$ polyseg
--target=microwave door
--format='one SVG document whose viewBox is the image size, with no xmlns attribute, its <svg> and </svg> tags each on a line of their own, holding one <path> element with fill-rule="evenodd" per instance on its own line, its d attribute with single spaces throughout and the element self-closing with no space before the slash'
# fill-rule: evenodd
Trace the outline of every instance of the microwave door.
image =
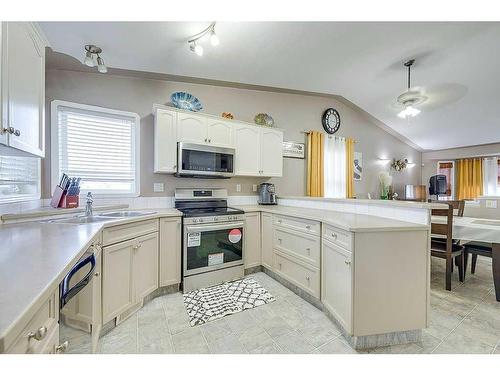
<svg viewBox="0 0 500 375">
<path fill-rule="evenodd" d="M 202 145 L 184 143 L 180 142 L 178 145 L 178 168 L 177 175 L 182 176 L 213 177 L 230 177 L 234 175 L 234 149 Z"/>
</svg>

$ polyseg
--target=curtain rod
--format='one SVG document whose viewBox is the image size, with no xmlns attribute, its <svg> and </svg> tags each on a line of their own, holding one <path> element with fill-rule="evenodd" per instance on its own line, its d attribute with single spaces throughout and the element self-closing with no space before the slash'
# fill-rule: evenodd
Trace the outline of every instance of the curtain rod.
<svg viewBox="0 0 500 375">
<path fill-rule="evenodd" d="M 346 138 L 348 137 L 337 136 L 329 134 L 326 135 L 330 138 L 334 137 L 341 138 Z M 304 131 L 300 131 L 300 133 L 306 134 L 306 135 L 310 133 L 312 131 L 302 130 Z M 354 143 L 358 143 L 358 141 L 354 139 L 353 140 Z"/>
</svg>

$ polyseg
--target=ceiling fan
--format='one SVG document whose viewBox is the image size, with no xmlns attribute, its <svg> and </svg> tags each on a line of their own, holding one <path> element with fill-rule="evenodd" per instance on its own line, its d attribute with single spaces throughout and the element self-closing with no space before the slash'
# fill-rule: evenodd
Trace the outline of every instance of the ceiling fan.
<svg viewBox="0 0 500 375">
<path fill-rule="evenodd" d="M 403 118 L 403 119 L 417 116 L 420 112 L 422 111 L 415 107 L 423 103 L 427 100 L 427 96 L 423 95 L 420 91 L 415 89 L 411 90 L 411 68 L 415 61 L 416 60 L 412 59 L 404 63 L 404 66 L 408 68 L 408 84 L 407 91 L 397 97 L 397 103 L 404 107 L 398 114 L 398 117 Z"/>
</svg>

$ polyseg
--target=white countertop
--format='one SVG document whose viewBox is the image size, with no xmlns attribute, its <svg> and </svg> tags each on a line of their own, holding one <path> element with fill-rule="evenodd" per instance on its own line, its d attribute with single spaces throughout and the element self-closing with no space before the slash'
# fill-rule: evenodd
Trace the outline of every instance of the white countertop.
<svg viewBox="0 0 500 375">
<path fill-rule="evenodd" d="M 414 230 L 428 230 L 429 226 L 425 225 L 374 216 L 370 215 L 349 213 L 336 211 L 277 205 L 244 205 L 242 206 L 234 206 L 248 212 L 266 212 L 291 216 L 318 221 L 338 227 L 347 231 L 358 232 L 387 231 Z"/>
<path fill-rule="evenodd" d="M 86 224 L 50 223 L 31 222 L 1 225 L 0 230 L 0 303 L 0 352 L 6 334 L 17 322 L 39 299 L 48 297 L 48 293 L 55 289 L 64 277 L 77 262 L 102 228 L 130 222 L 162 217 L 181 216 L 181 212 L 174 209 L 149 209 L 146 211 L 158 211 L 154 214 L 130 218 L 122 218 L 98 223 Z"/>
</svg>

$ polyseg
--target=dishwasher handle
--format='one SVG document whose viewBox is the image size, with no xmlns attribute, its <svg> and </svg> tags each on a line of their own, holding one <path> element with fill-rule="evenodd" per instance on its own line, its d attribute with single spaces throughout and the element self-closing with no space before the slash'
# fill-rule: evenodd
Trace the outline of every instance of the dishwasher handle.
<svg viewBox="0 0 500 375">
<path fill-rule="evenodd" d="M 61 287 L 60 307 L 62 307 L 73 297 L 89 283 L 93 276 L 94 271 L 96 264 L 95 256 L 92 252 L 92 254 L 82 260 L 73 267 L 63 280 Z M 75 274 L 89 263 L 91 264 L 91 268 L 89 272 L 79 281 L 71 288 L 69 288 L 70 281 Z"/>
</svg>

